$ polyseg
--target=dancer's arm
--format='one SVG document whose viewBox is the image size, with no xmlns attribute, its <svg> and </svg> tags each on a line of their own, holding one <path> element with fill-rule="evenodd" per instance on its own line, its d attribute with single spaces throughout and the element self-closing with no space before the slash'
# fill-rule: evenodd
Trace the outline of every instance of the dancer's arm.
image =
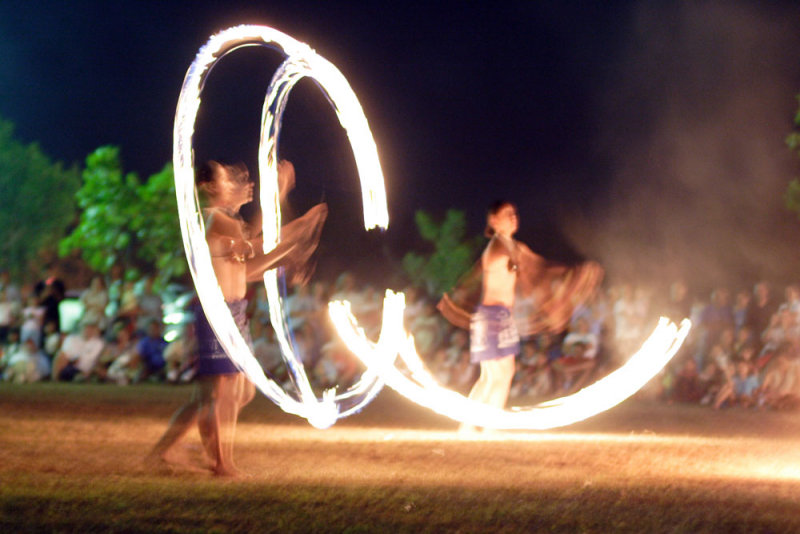
<svg viewBox="0 0 800 534">
<path fill-rule="evenodd" d="M 248 282 L 253 282 L 261 279 L 265 271 L 282 266 L 285 262 L 286 256 L 296 248 L 297 243 L 293 242 L 281 242 L 273 249 L 266 253 L 258 253 L 246 261 L 246 278 Z"/>
<path fill-rule="evenodd" d="M 565 266 L 549 262 L 539 255 L 535 253 L 525 244 L 519 241 L 515 241 L 519 256 L 519 262 L 522 269 L 527 273 L 538 273 L 542 268 L 547 267 L 548 273 L 552 276 L 560 276 L 567 272 L 568 268 Z"/>
<path fill-rule="evenodd" d="M 277 165 L 279 197 L 279 201 L 282 206 L 285 203 L 288 193 L 293 190 L 296 184 L 295 170 L 293 164 L 287 160 L 280 160 Z"/>
<path fill-rule="evenodd" d="M 285 211 L 287 211 L 285 204 L 288 193 L 295 188 L 295 173 L 293 165 L 289 160 L 280 160 L 277 167 L 278 177 L 279 203 L 280 207 Z M 246 225 L 248 239 L 256 251 L 261 250 L 263 246 L 263 214 L 260 207 Z"/>
</svg>

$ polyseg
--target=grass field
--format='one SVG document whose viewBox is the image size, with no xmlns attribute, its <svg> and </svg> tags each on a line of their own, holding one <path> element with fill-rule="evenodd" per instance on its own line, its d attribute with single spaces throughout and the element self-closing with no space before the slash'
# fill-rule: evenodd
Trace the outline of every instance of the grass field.
<svg viewBox="0 0 800 534">
<path fill-rule="evenodd" d="M 410 403 L 387 389 L 363 412 L 323 432 L 281 411 L 260 395 L 243 413 L 236 440 L 237 464 L 253 476 L 235 480 L 218 479 L 201 470 L 150 468 L 143 463 L 143 457 L 165 428 L 170 415 L 190 394 L 190 387 L 148 386 L 128 387 L 52 384 L 0 387 L 0 532 L 124 532 L 652 532 L 800 532 L 800 414 L 733 410 L 718 412 L 700 406 L 670 406 L 637 398 L 578 425 L 552 432 L 497 432 L 467 440 L 456 437 L 454 423 Z M 200 466 L 200 440 L 194 431 L 175 452 Z"/>
</svg>

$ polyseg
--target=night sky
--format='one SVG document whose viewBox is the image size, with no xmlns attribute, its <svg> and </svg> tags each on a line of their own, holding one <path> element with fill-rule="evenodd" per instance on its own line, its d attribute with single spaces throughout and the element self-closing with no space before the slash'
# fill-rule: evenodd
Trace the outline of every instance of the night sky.
<svg viewBox="0 0 800 534">
<path fill-rule="evenodd" d="M 800 222 L 783 208 L 781 195 L 789 180 L 800 175 L 800 163 L 785 146 L 800 91 L 800 6 L 795 2 L 497 2 L 474 6 L 466 4 L 294 2 L 0 2 L 0 116 L 12 121 L 21 141 L 35 141 L 56 160 L 79 163 L 101 144 L 121 145 L 125 168 L 148 177 L 171 159 L 173 116 L 182 80 L 199 47 L 216 31 L 241 23 L 269 24 L 312 46 L 345 74 L 361 101 L 375 136 L 387 182 L 391 221 L 387 235 L 377 237 L 346 229 L 360 213 L 357 180 L 346 140 L 322 94 L 311 82 L 301 82 L 290 97 L 279 151 L 298 168 L 298 189 L 293 198 L 299 209 L 322 198 L 331 204 L 330 228 L 321 251 L 339 259 L 342 251 L 358 250 L 367 265 L 384 253 L 399 257 L 408 246 L 419 246 L 412 218 L 418 208 L 441 214 L 450 207 L 468 212 L 471 233 L 481 232 L 488 202 L 506 197 L 518 202 L 522 223 L 518 237 L 546 256 L 564 261 L 593 257 L 605 265 L 613 282 L 628 279 L 659 286 L 682 276 L 700 291 L 719 283 L 740 286 L 765 277 L 780 283 L 800 278 Z M 235 52 L 217 65 L 206 88 L 196 135 L 197 159 L 240 159 L 255 168 L 261 102 L 280 55 L 269 49 L 253 48 Z"/>
</svg>

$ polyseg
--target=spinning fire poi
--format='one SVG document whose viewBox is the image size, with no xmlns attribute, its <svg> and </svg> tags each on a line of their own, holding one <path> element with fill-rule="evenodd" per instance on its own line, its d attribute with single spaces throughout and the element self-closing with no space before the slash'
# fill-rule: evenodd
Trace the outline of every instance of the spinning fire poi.
<svg viewBox="0 0 800 534">
<path fill-rule="evenodd" d="M 417 403 L 463 423 L 487 427 L 541 429 L 566 425 L 603 411 L 629 397 L 657 373 L 676 352 L 691 328 L 687 319 L 679 327 L 663 318 L 646 343 L 620 369 L 573 395 L 531 407 L 501 408 L 507 394 L 490 396 L 503 400 L 485 402 L 486 379 L 471 400 L 440 386 L 427 371 L 402 323 L 403 295 L 386 291 L 381 334 L 377 342 L 367 339 L 346 302 L 329 302 L 329 312 L 338 334 L 367 369 L 358 382 L 343 392 L 327 390 L 320 399 L 312 392 L 304 370 L 289 339 L 287 319 L 274 268 L 264 274 L 272 321 L 286 363 L 298 388 L 291 395 L 266 376 L 252 354 L 226 305 L 211 259 L 202 219 L 197 218 L 197 202 L 193 176 L 192 138 L 202 87 L 213 65 L 226 54 L 242 46 L 261 45 L 273 47 L 288 56 L 273 77 L 264 104 L 259 160 L 263 222 L 263 253 L 268 254 L 280 250 L 282 241 L 277 181 L 277 143 L 283 111 L 291 88 L 303 77 L 313 77 L 326 94 L 350 140 L 361 180 L 365 228 L 388 226 L 385 190 L 376 147 L 359 102 L 340 72 L 306 45 L 276 30 L 262 26 L 236 26 L 213 36 L 198 54 L 185 79 L 176 113 L 174 155 L 176 190 L 186 253 L 197 290 L 209 323 L 227 356 L 257 387 L 284 410 L 304 417 L 320 428 L 331 426 L 337 419 L 358 412 L 377 394 L 384 382 Z M 564 327 L 572 308 L 566 305 L 573 297 L 583 298 L 599 280 L 600 269 L 593 263 L 573 272 L 551 268 L 522 244 L 508 248 L 507 258 L 514 256 L 519 274 L 502 277 L 503 285 L 523 286 L 523 294 L 537 298 L 538 310 L 526 319 L 531 332 Z M 442 312 L 454 322 L 470 321 L 469 308 L 461 305 L 459 292 L 443 300 Z M 487 388 L 498 393 L 507 387 L 501 386 Z M 505 297 L 499 299 L 501 306 L 508 303 Z"/>
</svg>

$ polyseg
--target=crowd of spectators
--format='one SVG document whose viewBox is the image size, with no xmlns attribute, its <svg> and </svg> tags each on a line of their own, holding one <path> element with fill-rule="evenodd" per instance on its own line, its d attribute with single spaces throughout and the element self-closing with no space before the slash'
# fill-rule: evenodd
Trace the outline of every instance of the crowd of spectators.
<svg viewBox="0 0 800 534">
<path fill-rule="evenodd" d="M 716 409 L 729 406 L 787 409 L 800 406 L 800 286 L 792 284 L 785 287 L 782 296 L 766 282 L 758 282 L 751 291 L 741 290 L 733 296 L 727 288 L 717 288 L 710 295 L 707 303 L 697 302 L 691 309 L 694 326 L 691 336 L 678 355 L 661 374 L 660 395 L 669 402 L 691 402 L 710 406 Z"/>
<path fill-rule="evenodd" d="M 783 294 L 763 281 L 734 295 L 726 288 L 716 288 L 706 297 L 690 294 L 685 284 L 676 281 L 664 295 L 628 284 L 605 287 L 589 302 L 576 309 L 567 331 L 559 334 L 543 334 L 524 340 L 510 394 L 513 403 L 527 403 L 572 393 L 621 366 L 641 345 L 662 314 L 676 320 L 690 317 L 694 327 L 680 351 L 647 389 L 667 402 L 697 403 L 716 408 L 734 406 L 785 409 L 800 406 L 800 286 L 788 285 Z M 95 276 L 80 296 L 82 314 L 74 331 L 62 331 L 57 309 L 66 292 L 55 271 L 33 286 L 20 288 L 11 281 L 7 272 L 0 273 L 0 371 L 4 380 L 21 383 L 43 380 L 90 381 L 128 384 L 145 381 L 185 382 L 192 380 L 195 343 L 190 307 L 180 335 L 168 343 L 163 336 L 163 303 L 149 276 L 135 282 L 124 280 L 119 269 L 114 269 L 109 277 Z M 358 284 L 350 273 L 344 273 L 332 284 L 318 282 L 292 290 L 285 300 L 292 342 L 315 389 L 345 388 L 357 380 L 364 368 L 333 332 L 327 316 L 327 301 L 346 300 L 369 338 L 376 339 L 380 329 L 383 295 L 370 285 Z M 479 374 L 477 366 L 469 362 L 469 334 L 448 324 L 435 308 L 436 299 L 413 287 L 406 287 L 405 324 L 414 337 L 416 349 L 433 376 L 442 384 L 466 394 Z M 250 295 L 249 313 L 255 356 L 270 377 L 289 388 L 292 384 L 272 327 L 265 291 L 261 286 Z"/>
<path fill-rule="evenodd" d="M 572 393 L 615 370 L 636 352 L 655 327 L 661 315 L 677 322 L 688 317 L 694 326 L 680 351 L 641 394 L 657 396 L 666 402 L 697 403 L 717 409 L 734 406 L 776 409 L 800 408 L 800 285 L 789 285 L 780 291 L 762 280 L 749 289 L 741 289 L 733 296 L 728 288 L 715 288 L 706 295 L 690 293 L 685 283 L 675 282 L 662 294 L 628 284 L 613 285 L 600 290 L 591 301 L 576 309 L 566 331 L 559 334 L 543 334 L 524 340 L 510 394 L 513 403 L 526 404 Z M 408 289 L 407 327 L 414 334 L 417 349 L 436 378 L 453 389 L 466 393 L 477 376 L 477 366 L 469 364 L 468 333 L 453 328 L 442 319 L 433 306 L 433 301 Z"/>
<path fill-rule="evenodd" d="M 685 284 L 676 281 L 664 295 L 627 284 L 602 288 L 591 301 L 576 309 L 567 331 L 559 334 L 543 334 L 524 340 L 511 390 L 512 402 L 529 403 L 572 393 L 623 365 L 655 328 L 660 315 L 677 321 L 690 317 L 694 327 L 680 351 L 645 390 L 669 402 L 691 402 L 718 408 L 735 405 L 779 409 L 800 406 L 800 286 L 789 285 L 780 299 L 765 281 L 756 283 L 752 290 L 740 290 L 733 299 L 728 288 L 716 288 L 706 297 L 690 294 Z M 331 288 L 322 282 L 297 291 L 287 299 L 295 344 L 314 384 L 323 388 L 335 385 L 346 386 L 363 370 L 333 333 L 326 318 L 325 302 L 346 298 L 367 334 L 376 340 L 380 327 L 382 296 L 370 286 L 358 291 L 351 275 L 345 274 Z M 406 328 L 414 335 L 416 349 L 434 377 L 442 384 L 465 394 L 478 376 L 478 367 L 469 361 L 469 333 L 449 325 L 435 308 L 436 299 L 411 286 L 406 289 Z M 273 339 L 259 334 L 256 352 L 265 369 L 281 377 L 282 361 Z M 264 296 L 256 300 L 258 330 L 271 333 Z"/>
<path fill-rule="evenodd" d="M 184 359 L 184 354 L 172 356 L 162 334 L 162 299 L 153 289 L 153 278 L 145 276 L 138 284 L 123 281 L 119 269 L 114 269 L 108 280 L 98 275 L 93 277 L 87 288 L 78 294 L 80 314 L 73 328 L 62 324 L 59 309 L 67 297 L 67 290 L 54 267 L 36 285 L 20 287 L 11 280 L 7 271 L 0 274 L 0 371 L 4 380 L 19 383 L 36 382 L 41 380 L 110 382 L 124 384 L 146 380 L 162 380 L 168 377 L 170 356 Z"/>
</svg>

